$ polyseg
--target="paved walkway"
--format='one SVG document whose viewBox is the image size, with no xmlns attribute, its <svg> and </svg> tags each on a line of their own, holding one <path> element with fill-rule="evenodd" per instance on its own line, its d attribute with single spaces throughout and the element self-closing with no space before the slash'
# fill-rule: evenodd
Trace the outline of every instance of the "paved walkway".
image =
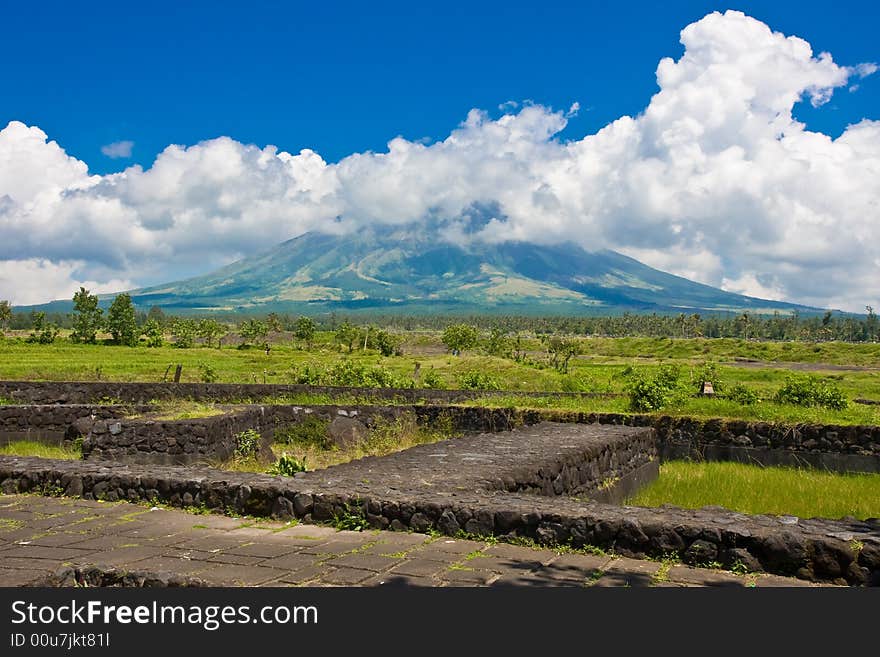
<svg viewBox="0 0 880 657">
<path fill-rule="evenodd" d="M 612 556 L 565 553 L 499 543 L 432 537 L 424 534 L 380 531 L 338 531 L 330 527 L 196 514 L 130 504 L 25 495 L 0 495 L 0 586 L 21 586 L 40 582 L 64 566 L 95 566 L 106 571 L 150 574 L 169 573 L 197 579 L 212 586 L 364 586 L 387 585 L 454 586 L 814 586 L 806 581 L 767 575 L 741 575 L 656 561 L 644 561 Z"/>
</svg>

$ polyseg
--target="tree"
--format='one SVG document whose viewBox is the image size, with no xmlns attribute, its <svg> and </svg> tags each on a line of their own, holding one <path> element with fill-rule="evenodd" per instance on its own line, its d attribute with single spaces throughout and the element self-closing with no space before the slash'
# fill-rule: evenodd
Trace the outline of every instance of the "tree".
<svg viewBox="0 0 880 657">
<path fill-rule="evenodd" d="M 149 310 L 147 314 L 147 319 L 148 323 L 151 320 L 155 321 L 160 327 L 165 325 L 166 320 L 166 316 L 163 310 L 158 306 L 153 305 Z"/>
<path fill-rule="evenodd" d="M 139 334 L 137 326 L 135 312 L 130 295 L 122 293 L 115 297 L 108 311 L 107 318 L 107 327 L 111 334 L 114 342 L 119 345 L 136 346 L 138 342 Z"/>
<path fill-rule="evenodd" d="M 148 319 L 142 330 L 142 335 L 146 338 L 147 347 L 155 348 L 156 347 L 163 347 L 163 334 L 162 327 L 156 319 Z"/>
<path fill-rule="evenodd" d="M 386 357 L 391 356 L 398 352 L 403 340 L 400 336 L 382 330 L 378 330 L 373 337 L 374 344 L 381 354 Z"/>
<path fill-rule="evenodd" d="M 174 318 L 171 325 L 171 333 L 174 340 L 174 346 L 178 348 L 190 348 L 194 346 L 197 327 L 196 321 L 192 319 Z"/>
<path fill-rule="evenodd" d="M 555 336 L 546 338 L 548 352 L 551 356 L 551 363 L 556 370 L 564 374 L 568 372 L 568 367 L 570 359 L 574 356 L 580 353 L 580 345 L 578 341 L 574 339 L 568 339 Z"/>
<path fill-rule="evenodd" d="M 510 349 L 510 341 L 508 337 L 508 331 L 500 326 L 496 325 L 491 328 L 489 337 L 485 344 L 486 351 L 489 355 L 503 357 L 509 353 Z"/>
<path fill-rule="evenodd" d="M 266 324 L 269 331 L 277 333 L 282 332 L 284 329 L 282 321 L 280 317 L 277 313 L 271 312 L 266 318 Z"/>
<path fill-rule="evenodd" d="M 316 331 L 316 325 L 313 319 L 306 316 L 300 316 L 296 321 L 294 328 L 294 335 L 296 338 L 305 342 L 308 350 L 310 350 Z"/>
<path fill-rule="evenodd" d="M 58 327 L 51 323 L 46 321 L 46 314 L 43 312 L 32 312 L 32 333 L 27 339 L 28 343 L 50 344 L 54 342 L 59 332 Z"/>
<path fill-rule="evenodd" d="M 461 351 L 472 348 L 477 344 L 478 336 L 477 328 L 467 324 L 453 324 L 446 327 L 441 338 L 444 345 L 455 355 L 460 355 Z"/>
<path fill-rule="evenodd" d="M 338 326 L 335 332 L 335 340 L 343 345 L 347 345 L 350 354 L 353 350 L 353 345 L 359 336 L 359 332 L 357 328 L 353 326 L 347 320 Z"/>
<path fill-rule="evenodd" d="M 215 319 L 211 318 L 199 320 L 197 328 L 197 335 L 205 340 L 205 344 L 210 348 L 216 339 L 218 350 L 221 346 L 220 341 L 221 336 L 226 332 L 226 328 Z"/>
<path fill-rule="evenodd" d="M 12 313 L 11 306 L 8 300 L 0 300 L 0 329 L 6 328 L 8 324 L 12 317 Z"/>
<path fill-rule="evenodd" d="M 96 343 L 96 334 L 103 326 L 103 310 L 99 307 L 97 295 L 92 295 L 85 287 L 80 287 L 79 291 L 74 294 L 73 299 L 75 315 L 73 326 L 73 332 L 70 339 L 76 342 L 88 343 L 92 344 Z"/>
<path fill-rule="evenodd" d="M 243 341 L 243 345 L 254 343 L 261 339 L 263 339 L 267 336 L 269 329 L 266 323 L 256 319 L 250 319 L 243 322 L 239 328 L 239 333 Z"/>
</svg>

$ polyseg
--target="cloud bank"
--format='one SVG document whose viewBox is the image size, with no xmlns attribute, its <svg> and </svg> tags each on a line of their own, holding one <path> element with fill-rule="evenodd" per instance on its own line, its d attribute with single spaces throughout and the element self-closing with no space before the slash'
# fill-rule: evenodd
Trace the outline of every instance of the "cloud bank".
<svg viewBox="0 0 880 657">
<path fill-rule="evenodd" d="M 39 129 L 12 121 L 0 134 L 0 297 L 21 304 L 69 297 L 80 284 L 106 290 L 155 283 L 204 271 L 311 230 L 348 231 L 371 225 L 442 222 L 442 234 L 451 240 L 521 240 L 544 243 L 572 240 L 588 249 L 613 248 L 662 269 L 735 292 L 857 311 L 880 297 L 880 121 L 862 119 L 836 139 L 808 130 L 791 115 L 800 100 L 823 106 L 837 89 L 878 70 L 874 63 L 839 66 L 828 53 L 814 54 L 807 41 L 779 33 L 740 12 L 712 13 L 681 31 L 682 58 L 661 60 L 656 70 L 659 89 L 639 116 L 624 116 L 578 141 L 557 138 L 577 106 L 565 112 L 533 104 L 507 104 L 500 119 L 475 109 L 445 139 L 431 144 L 392 138 L 385 153 L 357 153 L 331 165 L 310 149 L 295 155 L 222 137 L 188 147 L 169 145 L 147 171 L 136 165 L 114 175 L 94 176 Z M 474 233 L 468 214 L 474 206 L 495 208 L 496 213 Z"/>
</svg>

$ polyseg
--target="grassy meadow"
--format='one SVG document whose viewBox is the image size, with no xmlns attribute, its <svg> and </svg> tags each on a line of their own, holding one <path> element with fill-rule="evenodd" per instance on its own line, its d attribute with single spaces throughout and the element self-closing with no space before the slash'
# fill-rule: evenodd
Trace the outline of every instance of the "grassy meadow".
<svg viewBox="0 0 880 657">
<path fill-rule="evenodd" d="M 659 478 L 641 490 L 626 503 L 636 506 L 656 507 L 667 504 L 688 508 L 716 505 L 747 514 L 793 515 L 804 518 L 818 517 L 838 519 L 847 516 L 863 519 L 880 516 L 880 474 L 839 474 L 816 470 L 761 466 L 728 462 L 705 462 L 671 461 L 661 465 Z"/>
<path fill-rule="evenodd" d="M 498 389 L 512 392 L 504 397 L 491 396 L 474 402 L 482 405 L 551 408 L 603 412 L 627 412 L 630 408 L 625 394 L 633 371 L 650 374 L 663 365 L 677 365 L 683 382 L 698 380 L 705 363 L 713 363 L 716 389 L 742 385 L 754 393 L 757 403 L 743 404 L 727 399 L 679 396 L 657 412 L 704 417 L 720 417 L 767 421 L 857 424 L 880 424 L 880 406 L 849 403 L 843 410 L 774 403 L 773 397 L 788 375 L 808 373 L 835 385 L 849 401 L 857 398 L 880 399 L 880 348 L 879 344 L 760 342 L 737 339 L 579 338 L 579 354 L 570 361 L 567 373 L 557 372 L 541 342 L 533 336 L 522 339 L 520 360 L 487 355 L 477 348 L 457 357 L 446 352 L 438 332 L 404 332 L 401 355 L 383 356 L 373 349 L 348 349 L 332 342 L 332 333 L 319 333 L 310 348 L 292 339 L 277 335 L 268 353 L 262 348 L 211 347 L 175 348 L 172 344 L 155 348 L 73 343 L 63 337 L 48 345 L 32 344 L 12 335 L 0 340 L 0 380 L 171 381 L 176 364 L 182 364 L 182 382 L 211 381 L 237 383 L 293 383 L 303 380 L 303 372 L 329 369 L 341 364 L 384 372 L 397 386 Z M 600 392 L 609 396 L 596 398 L 518 397 L 515 392 Z M 321 401 L 298 397 L 291 402 Z"/>
</svg>

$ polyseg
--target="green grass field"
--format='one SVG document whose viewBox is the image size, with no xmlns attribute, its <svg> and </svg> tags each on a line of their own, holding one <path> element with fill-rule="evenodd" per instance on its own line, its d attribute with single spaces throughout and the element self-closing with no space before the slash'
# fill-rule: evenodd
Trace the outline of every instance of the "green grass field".
<svg viewBox="0 0 880 657">
<path fill-rule="evenodd" d="M 662 409 L 661 413 L 769 421 L 856 424 L 880 424 L 880 406 L 852 405 L 841 411 L 776 404 L 771 401 L 795 363 L 809 364 L 814 374 L 837 385 L 848 400 L 859 398 L 880 399 L 880 345 L 839 343 L 763 343 L 732 339 L 581 338 L 582 354 L 572 360 L 567 374 L 559 373 L 549 365 L 549 357 L 535 338 L 525 339 L 525 347 L 530 350 L 527 363 L 482 354 L 476 349 L 458 357 L 445 353 L 437 333 L 406 333 L 402 356 L 384 357 L 372 350 L 347 353 L 330 341 L 330 334 L 321 334 L 310 351 L 291 341 L 274 343 L 268 355 L 260 348 L 238 350 L 233 347 L 180 349 L 169 346 L 157 348 L 75 344 L 61 338 L 51 345 L 29 344 L 19 339 L 0 339 L 0 380 L 169 381 L 177 364 L 182 364 L 182 382 L 210 381 L 240 383 L 293 383 L 305 367 L 326 369 L 345 360 L 369 368 L 381 368 L 407 385 L 421 385 L 430 372 L 437 387 L 458 388 L 468 373 L 481 373 L 500 389 L 512 391 L 593 392 L 620 395 L 626 391 L 628 369 L 655 371 L 660 363 L 679 365 L 684 380 L 691 379 L 707 360 L 716 363 L 718 383 L 746 385 L 762 401 L 747 407 L 725 399 L 688 398 Z M 588 399 L 531 399 L 512 396 L 482 400 L 485 405 L 538 407 L 603 412 L 627 412 L 626 398 Z M 736 365 L 734 358 L 757 358 L 763 362 Z M 421 372 L 418 384 L 412 379 L 417 363 Z"/>
<path fill-rule="evenodd" d="M 81 451 L 77 448 L 72 446 L 52 445 L 43 444 L 35 441 L 21 440 L 14 441 L 0 447 L 0 455 L 28 456 L 68 460 L 81 458 Z"/>
<path fill-rule="evenodd" d="M 626 502 L 630 505 L 652 507 L 670 504 L 686 508 L 718 505 L 736 511 L 749 514 L 793 515 L 804 518 L 819 517 L 836 519 L 851 516 L 861 519 L 880 516 L 880 474 L 838 474 L 814 470 L 774 467 L 766 467 L 726 462 L 707 462 L 671 461 L 661 465 L 659 478 Z"/>
</svg>

